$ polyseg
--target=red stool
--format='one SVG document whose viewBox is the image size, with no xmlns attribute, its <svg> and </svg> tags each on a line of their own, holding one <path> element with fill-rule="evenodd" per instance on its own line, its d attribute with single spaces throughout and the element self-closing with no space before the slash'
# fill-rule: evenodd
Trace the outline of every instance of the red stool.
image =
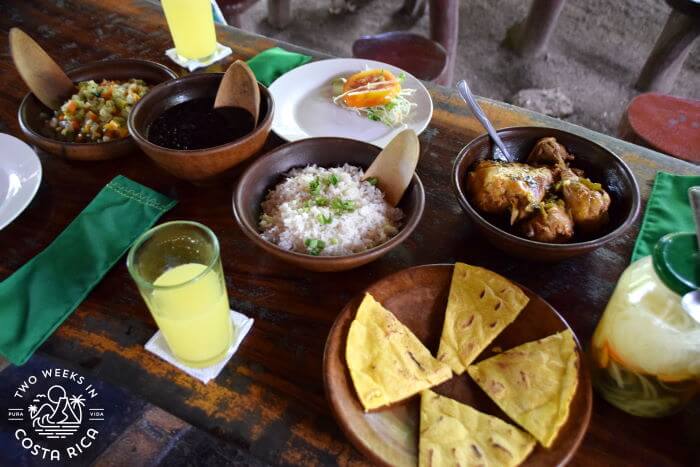
<svg viewBox="0 0 700 467">
<path fill-rule="evenodd" d="M 405 32 L 389 32 L 381 34 L 368 36 L 363 36 L 354 42 L 352 50 L 354 57 L 385 62 L 398 67 L 425 81 L 434 81 L 445 73 L 448 61 L 445 49 L 438 43 L 423 36 Z"/>
<path fill-rule="evenodd" d="M 688 99 L 654 93 L 648 93 L 637 96 L 630 102 L 620 124 L 619 135 L 629 141 L 647 146 L 680 159 L 695 163 L 700 165 L 700 100 Z"/>
</svg>

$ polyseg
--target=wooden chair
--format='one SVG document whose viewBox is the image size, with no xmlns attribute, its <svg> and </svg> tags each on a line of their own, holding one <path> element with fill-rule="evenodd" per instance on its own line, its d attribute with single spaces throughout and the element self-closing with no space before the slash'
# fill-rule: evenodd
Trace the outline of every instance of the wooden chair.
<svg viewBox="0 0 700 467">
<path fill-rule="evenodd" d="M 441 76 L 434 80 L 439 84 L 450 85 L 453 79 L 458 35 L 459 13 L 459 0 L 404 0 L 400 13 L 415 19 L 421 18 L 428 5 L 430 20 L 430 38 L 442 46 L 447 54 L 447 64 Z M 283 29 L 292 21 L 291 0 L 267 0 L 268 10 L 268 21 L 274 28 Z M 383 59 L 378 55 L 378 59 Z"/>
<path fill-rule="evenodd" d="M 680 70 L 691 49 L 692 45 L 700 34 L 700 3 L 690 0 L 666 0 L 672 10 L 663 29 L 656 42 L 654 47 L 645 64 L 635 85 L 639 91 L 655 91 L 665 93 L 670 92 Z"/>
<path fill-rule="evenodd" d="M 241 27 L 241 15 L 257 2 L 259 0 L 216 0 L 229 26 L 230 25 L 239 28 Z"/>
<path fill-rule="evenodd" d="M 420 78 L 426 80 L 430 80 L 443 85 L 451 85 L 453 80 L 458 36 L 459 12 L 459 0 L 429 0 L 430 39 L 415 34 L 404 32 L 394 32 L 381 34 L 374 36 L 364 36 L 353 44 L 353 53 L 354 57 L 369 58 L 394 64 L 392 60 L 396 61 L 400 59 L 403 65 L 398 65 Z M 406 0 L 399 13 L 411 16 L 419 16 L 423 13 L 427 0 Z M 445 63 L 438 76 L 434 76 L 435 71 L 443 61 L 443 54 Z M 400 47 L 403 52 L 396 54 L 395 47 Z M 425 58 L 417 54 L 426 53 Z M 418 62 L 412 65 L 412 61 Z"/>
<path fill-rule="evenodd" d="M 618 132 L 620 137 L 634 143 L 647 146 L 680 159 L 700 164 L 700 100 L 694 99 L 687 99 L 655 93 L 646 93 L 635 97 L 629 104 L 625 113 L 622 118 Z"/>
<path fill-rule="evenodd" d="M 425 81 L 434 81 L 444 74 L 447 66 L 447 53 L 441 45 L 421 35 L 405 32 L 388 32 L 383 34 L 363 36 L 354 42 L 352 50 L 354 57 L 385 62 L 396 66 Z"/>
</svg>

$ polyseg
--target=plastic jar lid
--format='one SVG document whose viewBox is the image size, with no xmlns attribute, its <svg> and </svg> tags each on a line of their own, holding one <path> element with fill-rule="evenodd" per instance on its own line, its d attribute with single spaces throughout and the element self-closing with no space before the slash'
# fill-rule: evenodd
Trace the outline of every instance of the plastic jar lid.
<svg viewBox="0 0 700 467">
<path fill-rule="evenodd" d="M 700 253 L 698 247 L 697 238 L 694 232 L 670 233 L 661 238 L 655 246 L 652 255 L 654 270 L 667 287 L 681 296 L 700 287 Z"/>
</svg>

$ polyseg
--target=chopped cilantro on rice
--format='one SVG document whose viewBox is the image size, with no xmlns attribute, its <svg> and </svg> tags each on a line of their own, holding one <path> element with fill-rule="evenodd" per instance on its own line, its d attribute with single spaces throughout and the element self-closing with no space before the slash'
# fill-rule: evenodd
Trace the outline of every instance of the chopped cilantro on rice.
<svg viewBox="0 0 700 467">
<path fill-rule="evenodd" d="M 262 213 L 259 225 L 263 238 L 287 250 L 314 255 L 329 256 L 343 256 L 361 252 L 384 243 L 398 233 L 403 215 L 400 209 L 392 207 L 385 202 L 382 191 L 369 181 L 362 181 L 363 170 L 345 163 L 343 167 L 323 168 L 314 165 L 299 169 L 293 169 L 286 175 L 286 179 L 269 192 L 262 204 Z"/>
</svg>

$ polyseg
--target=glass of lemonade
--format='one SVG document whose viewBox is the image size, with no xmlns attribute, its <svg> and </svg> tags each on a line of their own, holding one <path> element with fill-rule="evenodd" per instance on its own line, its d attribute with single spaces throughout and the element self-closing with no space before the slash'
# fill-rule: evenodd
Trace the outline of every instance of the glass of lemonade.
<svg viewBox="0 0 700 467">
<path fill-rule="evenodd" d="M 175 221 L 162 224 L 144 233 L 133 245 L 128 255 L 127 264 L 130 273 L 173 354 L 180 361 L 188 366 L 199 368 L 209 366 L 223 359 L 232 343 L 233 332 L 229 311 L 229 305 L 220 257 L 219 243 L 213 232 L 202 224 L 186 221 Z"/>
<path fill-rule="evenodd" d="M 162 5 L 171 34 L 178 54 L 188 59 L 202 59 L 213 54 L 216 48 L 216 37 L 211 4 L 209 0 L 162 0 Z"/>
</svg>

